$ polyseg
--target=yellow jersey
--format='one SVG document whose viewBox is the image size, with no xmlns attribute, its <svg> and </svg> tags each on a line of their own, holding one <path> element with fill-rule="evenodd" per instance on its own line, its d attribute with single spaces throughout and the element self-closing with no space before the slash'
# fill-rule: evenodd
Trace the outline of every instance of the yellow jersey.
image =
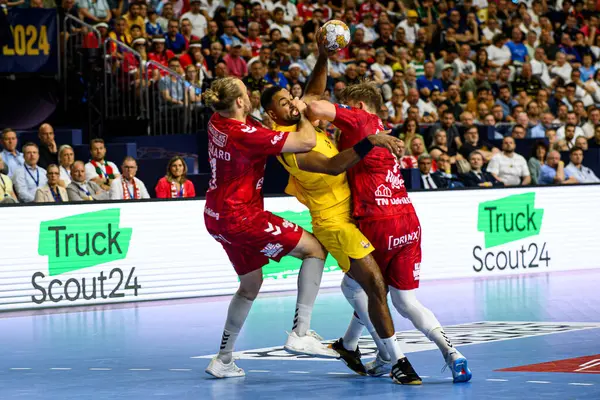
<svg viewBox="0 0 600 400">
<path fill-rule="evenodd" d="M 291 175 L 285 192 L 295 197 L 308 208 L 313 219 L 321 220 L 329 217 L 351 212 L 351 193 L 345 172 L 336 176 L 304 171 L 299 168 L 295 153 L 283 153 L 276 158 Z M 339 153 L 336 146 L 331 141 L 324 132 L 316 127 L 316 145 L 312 150 L 320 153 L 329 158 L 333 157 Z M 296 131 L 296 125 L 290 126 L 280 126 L 274 124 L 273 130 L 292 132 Z"/>
<path fill-rule="evenodd" d="M 303 171 L 298 166 L 296 157 L 294 153 L 284 153 L 276 157 L 279 161 L 290 174 L 290 179 L 284 192 L 294 196 L 309 209 L 312 219 L 313 234 L 336 260 L 342 271 L 347 272 L 350 268 L 352 259 L 359 260 L 365 257 L 373 251 L 373 247 L 367 238 L 360 232 L 351 216 L 351 193 L 345 172 L 336 176 L 318 173 Z M 339 153 L 336 147 L 323 131 L 316 129 L 316 145 L 312 150 L 320 153 L 329 158 L 333 157 Z M 296 126 L 289 127 L 274 125 L 273 130 L 292 132 L 296 131 Z"/>
</svg>

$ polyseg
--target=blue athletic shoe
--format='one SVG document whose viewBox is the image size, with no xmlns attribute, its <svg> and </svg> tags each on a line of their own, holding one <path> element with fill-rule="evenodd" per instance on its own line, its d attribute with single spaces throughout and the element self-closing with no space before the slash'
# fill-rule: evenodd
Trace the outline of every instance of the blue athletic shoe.
<svg viewBox="0 0 600 400">
<path fill-rule="evenodd" d="M 447 366 L 451 369 L 453 377 L 453 382 L 456 383 L 468 382 L 472 377 L 472 372 L 468 367 L 468 363 L 466 358 L 457 350 L 447 355 Z"/>
</svg>

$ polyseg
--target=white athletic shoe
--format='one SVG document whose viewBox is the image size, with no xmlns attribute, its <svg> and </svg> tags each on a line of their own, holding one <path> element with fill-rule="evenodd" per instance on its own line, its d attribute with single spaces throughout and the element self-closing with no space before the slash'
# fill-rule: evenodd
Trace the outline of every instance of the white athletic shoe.
<svg viewBox="0 0 600 400">
<path fill-rule="evenodd" d="M 223 378 L 242 377 L 246 376 L 244 370 L 238 367 L 233 360 L 227 364 L 221 361 L 216 355 L 211 361 L 205 372 L 217 378 Z"/>
<path fill-rule="evenodd" d="M 288 353 L 295 354 L 309 355 L 314 357 L 323 358 L 339 358 L 339 354 L 337 352 L 323 344 L 319 340 L 320 336 L 313 331 L 308 331 L 306 335 L 301 337 L 294 332 L 289 333 L 288 338 L 284 346 L 284 348 Z"/>
<path fill-rule="evenodd" d="M 467 359 L 457 350 L 455 349 L 449 353 L 446 359 L 446 365 L 444 368 L 445 371 L 446 366 L 450 368 L 452 372 L 453 378 L 454 383 L 468 382 L 472 378 L 472 373 L 468 366 Z"/>
<path fill-rule="evenodd" d="M 376 359 L 365 364 L 365 367 L 368 375 L 374 377 L 378 377 L 384 375 L 389 375 L 393 366 L 391 360 L 386 360 L 382 359 L 378 353 L 377 354 Z"/>
</svg>

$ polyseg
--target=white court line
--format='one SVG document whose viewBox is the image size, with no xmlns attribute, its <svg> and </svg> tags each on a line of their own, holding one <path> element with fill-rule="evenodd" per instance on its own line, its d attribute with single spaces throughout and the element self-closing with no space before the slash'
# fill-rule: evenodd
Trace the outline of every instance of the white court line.
<svg viewBox="0 0 600 400">
<path fill-rule="evenodd" d="M 308 374 L 311 372 L 307 371 L 288 371 L 288 373 L 295 374 Z"/>
<path fill-rule="evenodd" d="M 422 378 L 430 378 L 430 376 L 419 376 Z"/>
<path fill-rule="evenodd" d="M 50 368 L 50 370 L 56 370 L 63 371 L 72 370 L 72 368 Z"/>
<path fill-rule="evenodd" d="M 12 370 L 30 370 L 33 368 L 22 368 L 16 367 L 18 368 L 9 368 Z"/>
<path fill-rule="evenodd" d="M 546 381 L 526 381 L 527 383 L 542 384 L 549 384 L 552 382 Z"/>
<path fill-rule="evenodd" d="M 455 378 L 451 377 L 447 377 L 444 379 L 448 380 L 452 380 Z"/>
<path fill-rule="evenodd" d="M 355 374 L 343 372 L 329 372 L 326 374 L 331 375 L 355 375 Z"/>
<path fill-rule="evenodd" d="M 589 383 L 568 383 L 569 385 L 580 386 L 592 386 L 595 384 Z"/>
<path fill-rule="evenodd" d="M 152 369 L 146 368 L 131 368 L 128 370 L 133 371 L 149 371 Z"/>
<path fill-rule="evenodd" d="M 168 369 L 171 371 L 184 372 L 188 372 L 193 370 L 190 369 Z"/>
<path fill-rule="evenodd" d="M 269 370 L 250 370 L 247 372 L 256 373 L 268 373 L 271 371 Z"/>
<path fill-rule="evenodd" d="M 112 368 L 89 368 L 90 371 L 108 371 L 112 370 Z"/>
<path fill-rule="evenodd" d="M 501 379 L 489 378 L 491 379 L 486 379 L 486 381 L 495 382 L 506 382 L 509 380 L 505 379 Z"/>
</svg>

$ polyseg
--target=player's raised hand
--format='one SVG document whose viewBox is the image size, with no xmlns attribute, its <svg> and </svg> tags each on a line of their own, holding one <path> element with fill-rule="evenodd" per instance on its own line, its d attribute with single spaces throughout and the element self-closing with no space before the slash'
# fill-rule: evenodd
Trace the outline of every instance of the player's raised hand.
<svg viewBox="0 0 600 400">
<path fill-rule="evenodd" d="M 385 148 L 389 150 L 393 154 L 397 157 L 401 157 L 403 156 L 400 144 L 400 139 L 389 135 L 389 131 L 382 131 L 375 135 L 370 135 L 366 138 L 375 146 Z"/>
</svg>

